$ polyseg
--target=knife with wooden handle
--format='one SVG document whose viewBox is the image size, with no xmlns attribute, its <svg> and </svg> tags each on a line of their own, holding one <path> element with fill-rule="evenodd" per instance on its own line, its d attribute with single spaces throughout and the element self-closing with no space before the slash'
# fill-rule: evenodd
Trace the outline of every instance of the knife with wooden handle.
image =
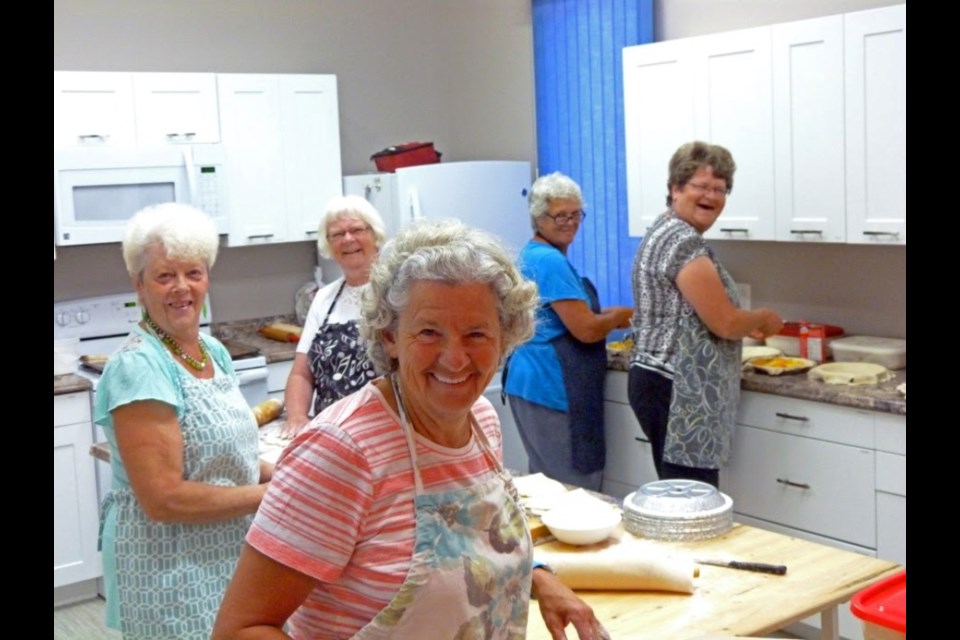
<svg viewBox="0 0 960 640">
<path fill-rule="evenodd" d="M 728 561 L 705 559 L 698 558 L 694 561 L 700 564 L 724 567 L 728 568 L 779 575 L 785 575 L 787 571 L 786 565 L 776 565 L 756 562 Z"/>
</svg>

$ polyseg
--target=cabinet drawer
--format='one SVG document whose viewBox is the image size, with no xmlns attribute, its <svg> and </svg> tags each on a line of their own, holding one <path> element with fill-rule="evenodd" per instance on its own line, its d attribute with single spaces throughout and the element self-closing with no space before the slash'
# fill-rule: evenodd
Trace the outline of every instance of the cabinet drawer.
<svg viewBox="0 0 960 640">
<path fill-rule="evenodd" d="M 624 404 L 629 404 L 628 391 L 628 373 L 620 371 L 608 371 L 605 378 L 604 393 L 604 399 L 607 400 Z"/>
<path fill-rule="evenodd" d="M 859 447 L 874 448 L 874 412 L 853 409 L 828 404 L 758 393 L 742 393 L 737 422 L 739 424 Z"/>
<path fill-rule="evenodd" d="M 58 426 L 81 423 L 90 421 L 91 417 L 89 394 L 85 391 L 54 396 L 54 427 Z"/>
<path fill-rule="evenodd" d="M 875 417 L 876 441 L 876 450 L 883 451 L 906 456 L 906 416 L 891 414 L 877 413 Z"/>
<path fill-rule="evenodd" d="M 874 451 L 741 426 L 736 431 L 729 485 L 736 512 L 875 549 L 875 516 Z"/>
<path fill-rule="evenodd" d="M 876 490 L 906 497 L 906 457 L 885 452 L 880 451 L 876 452 Z"/>
<path fill-rule="evenodd" d="M 657 479 L 649 443 L 646 439 L 632 410 L 628 405 L 606 401 L 604 405 L 606 452 L 606 463 L 604 473 L 604 486 L 605 492 L 609 481 L 630 487 L 631 492 L 641 485 Z"/>
</svg>

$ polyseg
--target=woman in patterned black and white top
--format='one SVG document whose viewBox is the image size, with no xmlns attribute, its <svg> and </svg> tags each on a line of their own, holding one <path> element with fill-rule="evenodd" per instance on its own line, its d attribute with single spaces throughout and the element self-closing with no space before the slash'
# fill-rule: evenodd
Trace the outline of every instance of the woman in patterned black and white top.
<svg viewBox="0 0 960 640">
<path fill-rule="evenodd" d="M 337 400 L 358 390 L 376 376 L 357 329 L 361 296 L 369 280 L 370 269 L 385 239 L 384 222 L 372 204 L 360 196 L 349 195 L 332 199 L 327 205 L 319 225 L 318 248 L 321 255 L 336 260 L 344 275 L 318 291 L 310 307 L 285 390 L 286 422 L 282 435 L 292 437 L 308 423 L 310 415 L 315 415 Z"/>
<path fill-rule="evenodd" d="M 735 284 L 702 237 L 721 215 L 732 187 L 736 167 L 730 152 L 722 146 L 696 141 L 682 145 L 670 159 L 666 210 L 649 228 L 637 252 L 632 273 L 635 308 L 633 319 L 634 347 L 629 375 L 629 401 L 652 446 L 655 466 L 661 479 L 683 478 L 718 484 L 718 471 L 728 458 L 740 390 L 741 339 L 748 336 L 762 338 L 777 332 L 783 324 L 780 316 L 770 309 L 741 310 Z"/>
</svg>

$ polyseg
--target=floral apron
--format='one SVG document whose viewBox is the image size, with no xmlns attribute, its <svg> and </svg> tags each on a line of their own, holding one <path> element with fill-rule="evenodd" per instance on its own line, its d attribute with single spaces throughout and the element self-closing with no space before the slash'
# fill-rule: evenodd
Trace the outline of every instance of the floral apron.
<svg viewBox="0 0 960 640">
<path fill-rule="evenodd" d="M 718 469 L 727 463 L 729 456 L 740 393 L 741 361 L 741 341 L 721 339 L 712 333 L 696 313 L 689 313 L 680 323 L 669 416 L 664 448 L 664 460 L 673 464 L 697 468 Z M 708 249 L 709 256 L 714 263 L 729 298 L 734 305 L 739 307 L 739 296 L 732 277 Z"/>
<path fill-rule="evenodd" d="M 412 560 L 406 579 L 390 603 L 354 636 L 354 640 L 443 638 L 458 639 L 488 638 L 510 640 L 522 640 L 525 636 L 532 575 L 532 544 L 515 486 L 494 455 L 482 430 L 471 414 L 472 430 L 482 449 L 496 467 L 497 474 L 489 480 L 464 489 L 426 494 L 418 467 L 414 434 L 406 416 L 396 380 L 391 378 L 412 462 L 415 484 L 416 535 Z"/>
<path fill-rule="evenodd" d="M 355 392 L 376 376 L 373 365 L 368 358 L 355 321 L 327 324 L 330 316 L 346 285 L 345 280 L 338 290 L 315 336 L 307 355 L 309 366 L 315 380 L 315 393 L 313 407 L 313 415 L 317 415 L 328 406 L 340 399 Z"/>
</svg>

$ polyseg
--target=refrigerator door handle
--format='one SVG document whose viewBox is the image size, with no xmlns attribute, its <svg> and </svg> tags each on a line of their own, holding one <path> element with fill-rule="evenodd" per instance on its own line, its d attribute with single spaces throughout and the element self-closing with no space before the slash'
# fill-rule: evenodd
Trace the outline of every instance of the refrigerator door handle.
<svg viewBox="0 0 960 640">
<path fill-rule="evenodd" d="M 421 206 L 419 192 L 416 187 L 411 187 L 408 191 L 410 221 L 416 220 L 424 217 Z"/>
</svg>

